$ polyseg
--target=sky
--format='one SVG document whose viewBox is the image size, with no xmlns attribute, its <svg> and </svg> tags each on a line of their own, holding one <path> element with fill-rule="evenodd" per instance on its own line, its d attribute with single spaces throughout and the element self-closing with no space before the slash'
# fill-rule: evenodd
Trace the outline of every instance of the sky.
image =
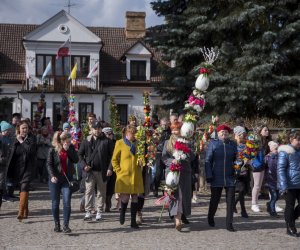
<svg viewBox="0 0 300 250">
<path fill-rule="evenodd" d="M 125 27 L 125 11 L 142 11 L 146 12 L 146 27 L 154 26 L 163 23 L 163 18 L 157 17 L 150 5 L 151 0 L 70 0 L 72 5 L 70 14 L 83 24 L 83 25 L 88 26 L 113 27 Z M 68 4 L 68 0 L 0 0 L 0 23 L 27 24 L 41 24 L 56 14 L 63 9 L 68 11 L 68 7 L 64 7 Z"/>
</svg>

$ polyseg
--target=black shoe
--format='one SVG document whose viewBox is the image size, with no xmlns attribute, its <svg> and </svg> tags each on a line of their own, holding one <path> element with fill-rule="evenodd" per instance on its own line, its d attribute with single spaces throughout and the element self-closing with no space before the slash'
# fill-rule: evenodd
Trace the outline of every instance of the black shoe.
<svg viewBox="0 0 300 250">
<path fill-rule="evenodd" d="M 214 227 L 215 227 L 215 223 L 214 218 L 212 218 L 208 217 L 208 222 L 209 226 Z"/>
<path fill-rule="evenodd" d="M 299 236 L 297 232 L 297 230 L 294 224 L 286 223 L 287 229 L 287 234 L 293 237 L 299 237 Z"/>
<path fill-rule="evenodd" d="M 227 225 L 227 230 L 231 232 L 235 232 L 235 230 L 232 224 L 233 223 L 231 223 Z"/>
<path fill-rule="evenodd" d="M 278 216 L 277 212 L 273 211 L 275 212 L 270 211 L 270 213 L 269 213 L 271 217 L 278 218 L 279 218 L 279 214 Z"/>
<path fill-rule="evenodd" d="M 238 208 L 234 207 L 233 212 L 236 213 L 237 213 L 237 209 Z"/>
<path fill-rule="evenodd" d="M 125 222 L 125 215 L 127 208 L 128 203 L 125 203 L 121 202 L 121 207 L 120 216 L 119 220 L 121 225 L 123 225 Z"/>
<path fill-rule="evenodd" d="M 139 229 L 139 227 L 137 223 L 131 223 L 130 227 L 135 229 Z"/>
<path fill-rule="evenodd" d="M 182 214 L 181 219 L 182 223 L 185 224 L 190 224 L 190 223 L 184 214 Z"/>
<path fill-rule="evenodd" d="M 71 230 L 68 225 L 65 225 L 63 228 L 63 232 L 66 233 L 71 233 Z"/>
<path fill-rule="evenodd" d="M 246 218 L 248 218 L 249 217 L 246 211 L 247 210 L 242 210 L 241 213 L 241 217 Z"/>
<path fill-rule="evenodd" d="M 54 232 L 61 232 L 61 228 L 59 223 L 55 222 L 57 223 L 55 223 Z"/>
</svg>

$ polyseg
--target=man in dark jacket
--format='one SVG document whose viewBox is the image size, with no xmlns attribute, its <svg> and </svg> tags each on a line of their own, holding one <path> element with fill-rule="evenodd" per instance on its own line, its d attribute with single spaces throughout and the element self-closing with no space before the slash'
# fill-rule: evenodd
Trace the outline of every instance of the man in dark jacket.
<svg viewBox="0 0 300 250">
<path fill-rule="evenodd" d="M 107 176 L 112 176 L 112 171 L 110 165 L 111 158 L 113 153 L 113 144 L 112 140 L 108 139 L 102 132 L 102 125 L 99 121 L 98 123 L 92 125 L 91 130 L 92 134 L 87 137 L 82 143 L 78 152 L 81 163 L 83 167 L 83 170 L 87 172 L 87 177 L 85 183 L 86 187 L 85 196 L 85 208 L 86 214 L 83 220 L 91 220 L 92 218 L 91 209 L 92 211 L 92 205 L 93 193 L 96 186 L 97 190 L 96 200 L 97 204 L 97 211 L 96 220 L 98 221 L 102 218 L 102 214 L 106 197 L 106 186 Z"/>
<path fill-rule="evenodd" d="M 154 196 L 157 197 L 158 197 L 158 191 L 161 181 L 165 167 L 165 165 L 161 159 L 162 157 L 162 153 L 165 141 L 169 139 L 171 134 L 171 130 L 168 123 L 168 119 L 166 118 L 162 118 L 160 121 L 160 126 L 162 130 L 163 130 L 157 147 L 157 151 L 155 159 L 156 173 L 155 172 L 154 187 L 155 185 Z"/>
<path fill-rule="evenodd" d="M 233 212 L 235 200 L 235 192 L 234 169 L 233 167 L 237 152 L 237 148 L 236 144 L 228 139 L 229 134 L 232 130 L 226 125 L 221 125 L 217 127 L 218 138 L 211 141 L 208 146 L 206 156 L 205 162 L 205 166 L 206 176 L 207 182 L 211 184 L 211 195 L 208 214 L 208 224 L 213 227 L 215 226 L 214 218 L 221 196 L 224 187 L 226 191 L 226 202 L 227 206 L 226 223 L 227 230 L 232 232 L 235 231 L 232 225 L 233 217 Z"/>
</svg>

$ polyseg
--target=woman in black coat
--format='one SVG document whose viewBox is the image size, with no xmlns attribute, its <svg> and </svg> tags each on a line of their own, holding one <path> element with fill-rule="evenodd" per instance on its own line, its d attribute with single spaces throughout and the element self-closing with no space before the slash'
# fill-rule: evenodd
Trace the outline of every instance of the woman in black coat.
<svg viewBox="0 0 300 250">
<path fill-rule="evenodd" d="M 20 190 L 20 195 L 19 212 L 17 218 L 20 222 L 28 217 L 28 204 L 29 186 L 31 181 L 33 177 L 35 164 L 36 146 L 36 139 L 34 135 L 30 133 L 29 128 L 27 121 L 21 121 L 16 128 L 16 138 L 13 144 L 12 149 L 8 158 L 8 169 L 7 178 L 13 181 L 14 184 L 19 184 Z"/>
<path fill-rule="evenodd" d="M 71 197 L 72 193 L 69 187 L 69 181 L 73 181 L 73 176 L 75 172 L 74 163 L 78 163 L 79 159 L 76 152 L 74 147 L 71 143 L 71 135 L 65 132 L 61 133 L 60 132 L 56 132 L 53 137 L 52 146 L 54 147 L 49 150 L 46 166 L 49 174 L 49 186 L 52 203 L 52 212 L 54 219 L 55 225 L 54 232 L 61 232 L 59 214 L 60 193 L 62 194 L 63 202 L 63 214 L 64 220 L 63 233 L 70 233 L 69 222 L 71 211 Z"/>
</svg>

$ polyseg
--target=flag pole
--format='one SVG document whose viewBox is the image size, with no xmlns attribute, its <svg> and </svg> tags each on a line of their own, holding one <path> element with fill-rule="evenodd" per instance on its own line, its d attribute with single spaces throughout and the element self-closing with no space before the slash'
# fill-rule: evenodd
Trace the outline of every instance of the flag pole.
<svg viewBox="0 0 300 250">
<path fill-rule="evenodd" d="M 71 34 L 69 37 L 70 46 L 69 55 L 69 59 L 70 63 L 69 61 L 70 67 L 70 73 L 69 76 L 71 74 L 72 70 L 72 62 L 71 61 L 72 59 L 71 54 L 72 56 L 71 49 Z M 70 94 L 71 96 L 72 89 L 73 79 L 71 79 L 70 88 Z"/>
</svg>

